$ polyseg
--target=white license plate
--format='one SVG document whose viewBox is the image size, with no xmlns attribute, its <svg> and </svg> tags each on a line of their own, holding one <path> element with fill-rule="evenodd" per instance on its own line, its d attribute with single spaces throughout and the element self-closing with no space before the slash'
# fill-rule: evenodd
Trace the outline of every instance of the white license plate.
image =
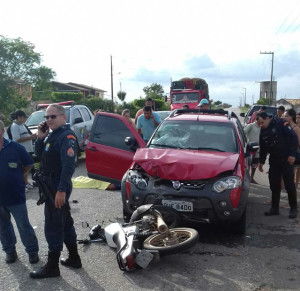
<svg viewBox="0 0 300 291">
<path fill-rule="evenodd" d="M 136 264 L 145 269 L 149 264 L 152 260 L 154 256 L 153 254 L 148 251 L 144 249 L 138 254 L 138 255 L 135 260 Z"/>
<path fill-rule="evenodd" d="M 193 212 L 193 204 L 194 203 L 185 201 L 167 200 L 162 200 L 162 205 L 174 208 L 175 210 L 185 212 Z"/>
</svg>

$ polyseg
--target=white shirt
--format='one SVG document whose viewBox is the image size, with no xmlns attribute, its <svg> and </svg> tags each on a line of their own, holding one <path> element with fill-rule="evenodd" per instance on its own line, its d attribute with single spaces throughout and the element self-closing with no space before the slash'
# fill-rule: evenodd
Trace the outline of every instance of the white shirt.
<svg viewBox="0 0 300 291">
<path fill-rule="evenodd" d="M 15 122 L 12 123 L 11 128 L 12 139 L 15 141 L 19 140 L 21 138 L 30 136 L 29 132 L 23 124 L 20 125 Z M 18 142 L 24 146 L 27 152 L 32 153 L 33 151 L 33 147 L 32 140 L 26 140 L 28 141 Z"/>
</svg>

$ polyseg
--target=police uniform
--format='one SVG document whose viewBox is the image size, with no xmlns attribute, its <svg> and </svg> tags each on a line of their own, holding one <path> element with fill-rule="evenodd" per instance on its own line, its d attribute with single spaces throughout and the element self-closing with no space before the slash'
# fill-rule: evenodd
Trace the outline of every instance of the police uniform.
<svg viewBox="0 0 300 291">
<path fill-rule="evenodd" d="M 268 127 L 266 128 L 261 128 L 260 137 L 260 163 L 264 165 L 268 153 L 270 154 L 269 159 L 269 163 L 270 167 L 269 172 L 269 178 L 270 188 L 272 192 L 272 207 L 270 211 L 265 213 L 265 215 L 274 215 L 279 214 L 279 207 L 281 187 L 281 179 L 282 177 L 288 194 L 289 203 L 292 211 L 297 210 L 297 195 L 294 180 L 294 172 L 293 165 L 290 165 L 287 160 L 289 156 L 295 157 L 298 145 L 298 137 L 288 123 L 282 119 L 272 119 Z"/>
<path fill-rule="evenodd" d="M 54 199 L 46 198 L 45 205 L 45 235 L 48 245 L 49 250 L 48 259 L 48 263 L 38 272 L 33 272 L 30 274 L 32 278 L 37 278 L 54 277 L 59 276 L 58 262 L 60 254 L 63 248 L 63 243 L 65 243 L 69 251 L 69 258 L 60 260 L 62 264 L 77 268 L 81 268 L 81 262 L 77 250 L 76 231 L 75 233 L 74 222 L 71 216 L 69 201 L 72 189 L 72 183 L 71 178 L 75 170 L 76 141 L 76 137 L 69 125 L 64 125 L 54 130 L 43 140 L 37 139 L 35 146 L 36 155 L 41 157 L 41 164 L 40 168 L 42 175 L 50 179 L 55 192 L 66 192 L 66 197 L 65 204 L 60 208 L 55 208 Z"/>
</svg>

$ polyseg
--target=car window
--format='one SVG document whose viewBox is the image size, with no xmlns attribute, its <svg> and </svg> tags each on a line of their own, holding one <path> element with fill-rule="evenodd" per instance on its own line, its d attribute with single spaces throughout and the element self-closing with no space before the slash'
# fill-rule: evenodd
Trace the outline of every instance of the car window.
<svg viewBox="0 0 300 291">
<path fill-rule="evenodd" d="M 277 114 L 277 108 L 275 108 L 269 107 L 268 109 L 268 106 L 266 111 L 269 115 L 276 116 Z"/>
<path fill-rule="evenodd" d="M 45 111 L 38 111 L 33 113 L 32 113 L 26 121 L 25 124 L 28 126 L 37 126 L 40 122 L 45 121 L 44 115 L 45 117 Z"/>
<path fill-rule="evenodd" d="M 82 118 L 82 116 L 78 108 L 74 108 L 73 113 L 72 120 L 73 124 L 75 120 L 77 118 Z"/>
<path fill-rule="evenodd" d="M 254 112 L 259 110 L 261 107 L 262 106 L 256 105 L 258 106 L 253 106 L 247 113 L 248 116 L 251 116 Z"/>
<path fill-rule="evenodd" d="M 240 122 L 237 122 L 239 121 L 235 119 L 235 122 L 237 127 L 239 138 L 241 142 L 243 148 L 244 148 L 246 143 L 247 143 L 247 139 L 242 126 Z"/>
<path fill-rule="evenodd" d="M 173 121 L 165 120 L 155 133 L 148 147 L 161 148 L 172 148 L 189 149 L 210 150 L 230 152 L 238 152 L 235 130 L 232 124 L 230 123 L 191 121 Z"/>
<path fill-rule="evenodd" d="M 88 121 L 92 119 L 92 118 L 89 112 L 86 108 L 82 107 L 80 109 L 82 114 L 84 118 L 84 121 Z"/>
<path fill-rule="evenodd" d="M 156 112 L 160 117 L 161 120 L 163 120 L 169 116 L 171 112 L 172 111 L 156 111 Z"/>
<path fill-rule="evenodd" d="M 65 109 L 66 119 L 66 123 L 68 123 L 69 125 L 70 121 L 70 107 L 66 108 Z"/>
<path fill-rule="evenodd" d="M 90 140 L 96 143 L 116 148 L 128 151 L 130 151 L 129 147 L 125 143 L 125 138 L 134 136 L 124 123 L 119 119 L 107 116 L 102 115 L 97 118 L 95 122 L 93 135 Z"/>
</svg>

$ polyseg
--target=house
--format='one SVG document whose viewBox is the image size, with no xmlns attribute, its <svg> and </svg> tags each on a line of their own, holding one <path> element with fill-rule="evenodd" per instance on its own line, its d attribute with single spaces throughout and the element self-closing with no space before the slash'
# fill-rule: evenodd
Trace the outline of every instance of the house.
<svg viewBox="0 0 300 291">
<path fill-rule="evenodd" d="M 82 92 L 82 93 L 84 97 L 85 98 L 90 95 L 101 98 L 103 99 L 104 97 L 105 90 L 99 89 L 94 87 L 81 84 L 79 84 L 71 82 L 65 83 L 54 81 L 51 82 L 54 88 L 55 93 L 56 92 Z"/>
<path fill-rule="evenodd" d="M 27 101 L 30 101 L 32 98 L 32 89 L 31 85 L 26 82 L 22 80 L 19 80 L 15 79 L 13 84 L 13 88 L 14 88 L 17 93 L 18 91 L 19 96 L 25 98 L 26 98 Z"/>
<path fill-rule="evenodd" d="M 300 112 L 300 99 L 281 99 L 277 101 L 276 102 L 275 104 L 277 107 L 282 105 L 283 106 L 284 106 L 286 110 L 289 109 L 293 108 L 297 113 Z"/>
</svg>

